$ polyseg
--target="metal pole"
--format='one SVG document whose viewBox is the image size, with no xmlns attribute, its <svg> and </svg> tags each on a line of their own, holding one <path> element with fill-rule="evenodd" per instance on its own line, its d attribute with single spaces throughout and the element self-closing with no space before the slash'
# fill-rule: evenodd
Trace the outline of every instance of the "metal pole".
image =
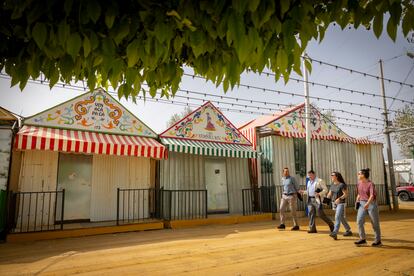
<svg viewBox="0 0 414 276">
<path fill-rule="evenodd" d="M 383 76 L 383 68 L 382 61 L 380 58 L 379 62 L 380 68 L 380 86 L 383 100 L 384 112 L 385 128 L 384 133 L 386 144 L 387 150 L 388 164 L 390 181 L 391 187 L 391 191 L 393 204 L 393 208 L 396 212 L 399 208 L 398 203 L 398 197 L 396 191 L 395 177 L 394 174 L 393 161 L 391 145 L 389 126 L 388 114 L 386 101 L 385 94 L 385 90 Z"/>
<path fill-rule="evenodd" d="M 310 123 L 311 111 L 309 95 L 308 77 L 308 73 L 306 68 L 305 61 L 307 57 L 306 53 L 303 59 L 304 82 L 305 104 L 305 118 L 306 140 L 306 173 L 310 170 L 312 169 L 312 154 L 311 135 L 311 128 Z"/>
</svg>

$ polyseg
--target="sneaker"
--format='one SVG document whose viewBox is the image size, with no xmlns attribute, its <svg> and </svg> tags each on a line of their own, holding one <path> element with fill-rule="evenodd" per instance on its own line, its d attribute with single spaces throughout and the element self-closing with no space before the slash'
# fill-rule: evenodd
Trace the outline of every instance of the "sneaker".
<svg viewBox="0 0 414 276">
<path fill-rule="evenodd" d="M 365 239 L 363 240 L 359 240 L 355 242 L 354 243 L 354 244 L 359 245 L 366 244 L 367 243 Z"/>
<path fill-rule="evenodd" d="M 337 234 L 331 233 L 328 235 L 331 237 L 335 240 L 337 240 Z"/>
<path fill-rule="evenodd" d="M 373 247 L 377 247 L 382 245 L 381 241 L 379 241 L 372 243 L 372 245 Z"/>
<path fill-rule="evenodd" d="M 306 232 L 311 233 L 317 233 L 317 230 L 309 230 Z"/>
<path fill-rule="evenodd" d="M 352 236 L 353 235 L 352 231 L 347 231 L 342 235 L 345 236 Z"/>
<path fill-rule="evenodd" d="M 300 229 L 298 225 L 296 225 L 290 229 L 293 231 L 298 231 Z"/>
<path fill-rule="evenodd" d="M 285 225 L 284 224 L 280 224 L 277 228 L 278 229 L 285 229 Z"/>
</svg>

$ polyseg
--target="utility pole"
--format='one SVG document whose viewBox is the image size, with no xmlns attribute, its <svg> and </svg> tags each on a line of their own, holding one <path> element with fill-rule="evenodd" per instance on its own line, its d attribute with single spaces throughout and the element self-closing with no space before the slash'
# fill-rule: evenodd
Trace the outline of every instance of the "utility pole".
<svg viewBox="0 0 414 276">
<path fill-rule="evenodd" d="M 392 199 L 393 207 L 394 211 L 397 211 L 399 208 L 398 201 L 398 197 L 396 192 L 396 188 L 394 172 L 392 152 L 391 146 L 390 133 L 390 123 L 388 119 L 388 114 L 385 93 L 385 91 L 383 75 L 383 68 L 382 61 L 380 58 L 379 62 L 380 68 L 380 86 L 383 100 L 384 112 L 385 127 L 384 134 L 386 142 L 387 151 L 388 165 L 391 188 Z"/>
<path fill-rule="evenodd" d="M 312 169 L 312 154 L 311 135 L 312 131 L 311 130 L 311 125 L 310 121 L 311 115 L 311 109 L 309 97 L 308 75 L 308 74 L 305 63 L 307 56 L 305 53 L 303 60 L 304 82 L 305 105 L 305 117 L 306 139 L 306 173 L 310 170 Z"/>
</svg>

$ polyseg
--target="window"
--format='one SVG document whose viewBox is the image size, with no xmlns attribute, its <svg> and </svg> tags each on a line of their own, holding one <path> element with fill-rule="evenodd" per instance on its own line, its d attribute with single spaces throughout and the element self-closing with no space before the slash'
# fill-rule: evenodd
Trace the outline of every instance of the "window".
<svg viewBox="0 0 414 276">
<path fill-rule="evenodd" d="M 306 175 L 306 143 L 305 139 L 295 138 L 294 139 L 294 149 L 295 167 L 296 173 L 303 177 L 304 176 Z"/>
</svg>

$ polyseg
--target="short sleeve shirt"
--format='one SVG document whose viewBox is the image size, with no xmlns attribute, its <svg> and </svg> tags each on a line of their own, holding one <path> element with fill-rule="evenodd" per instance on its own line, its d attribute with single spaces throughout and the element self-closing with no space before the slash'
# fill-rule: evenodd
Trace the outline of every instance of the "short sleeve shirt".
<svg viewBox="0 0 414 276">
<path fill-rule="evenodd" d="M 370 196 L 373 195 L 374 201 L 376 198 L 376 192 L 374 184 L 370 181 L 369 181 L 365 183 L 360 181 L 358 184 L 358 191 L 359 199 L 363 201 L 368 201 Z"/>
<path fill-rule="evenodd" d="M 337 184 L 332 184 L 330 188 L 330 190 L 332 194 L 332 201 L 334 201 L 338 198 L 342 196 L 344 194 L 343 191 L 347 189 L 347 185 L 344 183 L 341 183 Z M 340 203 L 345 203 L 345 199 L 340 199 Z"/>
</svg>

